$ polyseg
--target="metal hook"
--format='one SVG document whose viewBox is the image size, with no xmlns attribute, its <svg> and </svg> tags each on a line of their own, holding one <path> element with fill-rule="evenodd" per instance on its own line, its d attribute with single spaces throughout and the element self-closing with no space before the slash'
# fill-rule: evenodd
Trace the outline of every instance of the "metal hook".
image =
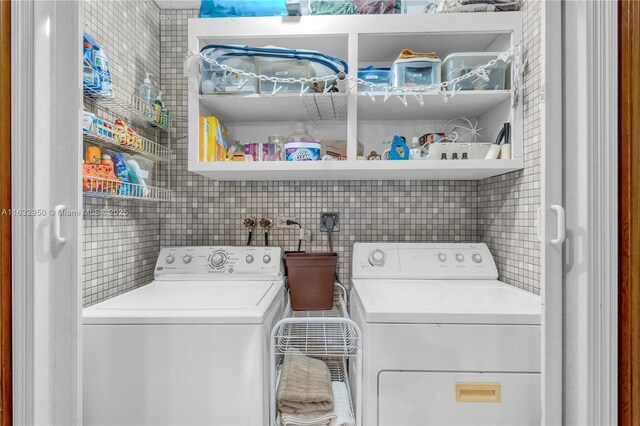
<svg viewBox="0 0 640 426">
<path fill-rule="evenodd" d="M 301 83 L 301 87 L 300 91 L 299 96 L 303 96 L 309 89 L 309 86 L 307 84 L 303 83 Z"/>
</svg>

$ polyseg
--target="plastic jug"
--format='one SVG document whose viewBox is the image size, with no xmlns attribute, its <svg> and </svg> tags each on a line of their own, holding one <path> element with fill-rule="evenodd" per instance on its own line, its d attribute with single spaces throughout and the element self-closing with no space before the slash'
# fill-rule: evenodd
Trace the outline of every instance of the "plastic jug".
<svg viewBox="0 0 640 426">
<path fill-rule="evenodd" d="M 158 90 L 152 83 L 150 77 L 152 74 L 147 72 L 143 83 L 139 89 L 139 96 L 143 103 L 144 112 L 148 120 L 154 122 L 155 120 L 155 116 L 154 103 L 159 94 Z"/>
</svg>

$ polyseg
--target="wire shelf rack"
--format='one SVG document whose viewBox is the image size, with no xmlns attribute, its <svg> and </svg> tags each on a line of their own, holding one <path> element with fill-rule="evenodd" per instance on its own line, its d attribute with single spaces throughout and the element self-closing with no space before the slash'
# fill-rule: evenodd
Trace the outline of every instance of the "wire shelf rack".
<svg viewBox="0 0 640 426">
<path fill-rule="evenodd" d="M 83 91 L 85 97 L 97 103 L 99 107 L 118 117 L 137 125 L 146 126 L 163 131 L 168 132 L 171 130 L 172 120 L 170 114 L 164 114 L 155 111 L 154 106 L 147 103 L 134 94 L 126 91 L 116 84 L 112 84 L 112 94 L 106 95 L 89 87 L 84 86 Z"/>
<path fill-rule="evenodd" d="M 353 392 L 354 386 L 359 387 L 362 379 L 362 337 L 361 332 L 357 324 L 349 318 L 347 308 L 347 292 L 342 285 L 336 282 L 334 294 L 334 305 L 331 310 L 315 311 L 293 311 L 289 297 L 283 319 L 276 323 L 272 330 L 271 341 L 271 381 L 273 394 L 271 400 L 271 425 L 278 425 L 278 420 L 275 393 L 277 388 L 281 363 L 285 356 L 295 356 L 301 354 L 322 360 L 327 364 L 331 375 L 331 380 L 345 383 L 349 391 Z M 355 417 L 357 425 L 361 425 L 361 391 L 356 391 L 357 399 L 355 406 L 350 394 L 349 405 L 352 413 L 356 413 Z"/>
<path fill-rule="evenodd" d="M 310 121 L 319 121 L 326 120 L 347 121 L 348 101 L 347 93 L 337 93 L 329 92 L 324 94 L 317 93 L 310 96 L 303 96 L 302 98 L 309 117 Z"/>
<path fill-rule="evenodd" d="M 334 305 L 331 310 L 313 311 L 294 311 L 289 300 L 286 310 L 285 318 L 295 319 L 300 321 L 285 321 L 275 335 L 277 354 L 285 354 L 295 349 L 311 356 L 321 357 L 325 359 L 334 356 L 344 356 L 356 352 L 360 346 L 359 334 L 354 323 L 348 317 L 346 306 L 346 291 L 341 285 L 336 284 L 337 290 L 334 294 Z M 325 321 L 328 319 L 340 319 L 337 321 Z"/>
<path fill-rule="evenodd" d="M 108 130 L 99 127 L 89 132 L 83 133 L 83 138 L 85 142 L 99 145 L 108 149 L 129 152 L 127 153 L 136 154 L 157 162 L 167 162 L 171 160 L 172 150 L 160 144 L 138 135 L 138 140 L 131 145 L 124 141 L 119 141 L 114 130 L 110 129 Z"/>
<path fill-rule="evenodd" d="M 109 198 L 118 199 L 127 199 L 160 202 L 171 202 L 173 198 L 173 191 L 168 189 L 130 183 L 126 183 L 116 180 L 85 176 L 83 179 L 83 195 L 89 197 Z"/>
</svg>

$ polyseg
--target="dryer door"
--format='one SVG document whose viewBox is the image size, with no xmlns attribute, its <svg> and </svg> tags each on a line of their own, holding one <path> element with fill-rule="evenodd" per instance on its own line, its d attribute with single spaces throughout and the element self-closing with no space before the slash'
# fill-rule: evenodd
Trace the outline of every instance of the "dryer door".
<svg viewBox="0 0 640 426">
<path fill-rule="evenodd" d="M 378 425 L 390 426 L 433 425 L 540 425 L 540 373 L 476 373 L 454 372 L 402 371 L 384 371 L 378 377 Z"/>
</svg>

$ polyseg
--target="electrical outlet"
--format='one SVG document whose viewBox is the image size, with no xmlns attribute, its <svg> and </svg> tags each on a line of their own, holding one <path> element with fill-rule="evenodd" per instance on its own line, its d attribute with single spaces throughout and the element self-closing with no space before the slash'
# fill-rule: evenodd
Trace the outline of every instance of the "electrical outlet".
<svg viewBox="0 0 640 426">
<path fill-rule="evenodd" d="M 303 238 L 305 242 L 311 242 L 311 230 L 305 229 L 303 229 L 304 233 L 304 238 Z"/>
<path fill-rule="evenodd" d="M 339 223 L 339 213 L 329 212 L 321 212 L 320 215 L 320 230 L 323 232 L 329 232 L 327 231 L 337 232 L 340 230 Z M 331 227 L 331 229 L 328 228 Z"/>
<path fill-rule="evenodd" d="M 291 220 L 289 221 L 300 222 L 294 217 L 277 217 L 275 221 L 275 224 L 276 228 L 286 228 L 290 226 L 298 226 L 293 224 L 291 225 L 287 225 L 286 221 Z"/>
</svg>

